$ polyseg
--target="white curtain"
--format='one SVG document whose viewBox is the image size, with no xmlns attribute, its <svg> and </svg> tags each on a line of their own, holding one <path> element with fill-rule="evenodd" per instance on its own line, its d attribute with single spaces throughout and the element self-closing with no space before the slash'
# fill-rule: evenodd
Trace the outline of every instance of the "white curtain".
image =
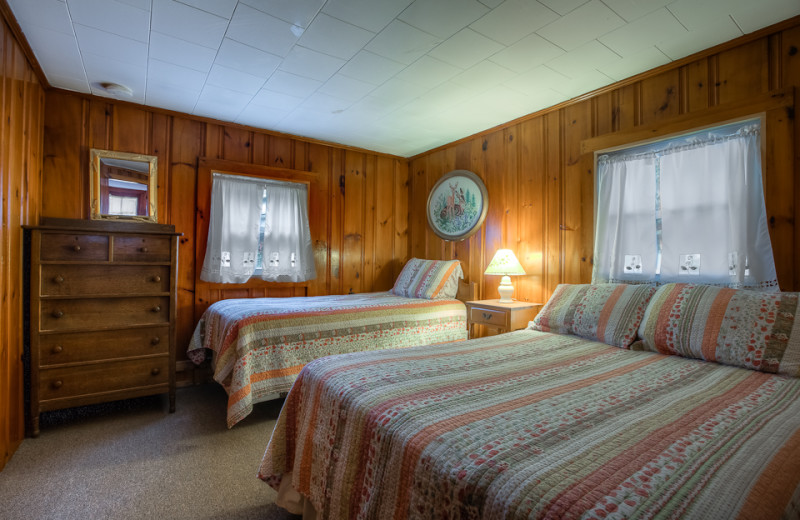
<svg viewBox="0 0 800 520">
<path fill-rule="evenodd" d="M 664 283 L 673 282 L 703 283 L 738 288 L 742 287 L 779 290 L 768 231 L 762 184 L 759 141 L 761 125 L 752 121 L 602 156 L 598 161 L 597 210 L 593 282 L 615 281 Z"/>
<path fill-rule="evenodd" d="M 305 184 L 287 182 L 266 184 L 266 217 L 262 261 L 261 278 L 265 280 L 285 282 L 299 282 L 315 278 L 316 276 L 308 215 L 307 188 Z"/>
<path fill-rule="evenodd" d="M 249 179 L 234 176 L 213 174 L 211 212 L 206 252 L 200 278 L 205 281 L 219 283 L 244 283 L 251 277 L 255 269 L 256 256 L 259 243 L 259 230 L 263 193 L 263 183 L 256 183 Z"/>
</svg>

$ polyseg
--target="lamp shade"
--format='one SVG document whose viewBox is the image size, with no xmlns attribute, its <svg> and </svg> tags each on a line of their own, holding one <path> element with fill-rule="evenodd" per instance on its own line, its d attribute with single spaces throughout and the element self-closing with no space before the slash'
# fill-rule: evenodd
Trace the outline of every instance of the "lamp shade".
<svg viewBox="0 0 800 520">
<path fill-rule="evenodd" d="M 496 253 L 484 272 L 487 275 L 501 275 L 505 276 L 512 275 L 524 275 L 526 274 L 523 268 L 514 254 L 510 249 L 499 249 Z"/>
</svg>

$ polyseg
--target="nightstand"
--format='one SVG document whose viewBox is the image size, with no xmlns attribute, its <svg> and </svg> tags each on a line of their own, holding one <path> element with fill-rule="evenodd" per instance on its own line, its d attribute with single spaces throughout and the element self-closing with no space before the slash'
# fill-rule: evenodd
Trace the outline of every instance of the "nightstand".
<svg viewBox="0 0 800 520">
<path fill-rule="evenodd" d="M 526 328 L 528 324 L 542 308 L 544 304 L 517 301 L 502 303 L 497 299 L 470 301 L 465 302 L 467 309 L 467 326 L 470 338 L 473 336 L 473 325 L 482 325 L 498 329 L 498 333 L 503 333 Z"/>
</svg>

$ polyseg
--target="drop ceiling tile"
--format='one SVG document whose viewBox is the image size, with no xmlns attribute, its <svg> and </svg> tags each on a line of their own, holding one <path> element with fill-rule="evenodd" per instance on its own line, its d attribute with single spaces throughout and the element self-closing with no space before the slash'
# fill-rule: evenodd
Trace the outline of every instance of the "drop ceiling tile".
<svg viewBox="0 0 800 520">
<path fill-rule="evenodd" d="M 180 2 L 223 18 L 230 19 L 233 13 L 237 3 L 237 0 L 178 0 Z"/>
<path fill-rule="evenodd" d="M 323 7 L 322 12 L 368 30 L 375 33 L 379 32 L 385 27 L 411 3 L 411 0 L 328 0 Z"/>
<path fill-rule="evenodd" d="M 118 0 L 121 2 L 143 10 L 151 10 L 151 0 Z"/>
<path fill-rule="evenodd" d="M 346 112 L 362 118 L 377 119 L 401 107 L 404 103 L 404 101 L 395 100 L 368 95 L 355 103 L 348 108 Z"/>
<path fill-rule="evenodd" d="M 93 93 L 100 95 L 98 89 L 105 96 L 109 95 L 98 86 L 103 82 L 113 82 L 126 86 L 133 91 L 132 100 L 144 100 L 146 81 L 147 67 L 134 65 L 98 54 L 83 52 L 82 55 L 87 78 Z"/>
<path fill-rule="evenodd" d="M 190 42 L 215 49 L 219 47 L 228 25 L 229 20 L 172 0 L 153 0 L 153 5 L 151 23 L 151 29 Z"/>
<path fill-rule="evenodd" d="M 214 62 L 216 50 L 173 37 L 153 30 L 150 35 L 149 57 L 152 58 L 186 67 L 207 73 Z"/>
<path fill-rule="evenodd" d="M 742 35 L 743 33 L 730 16 L 726 16 L 715 23 L 706 25 L 702 29 L 689 31 L 689 32 L 673 40 L 668 40 L 658 44 L 658 48 L 669 57 L 674 60 L 687 56 L 715 45 L 732 39 Z"/>
<path fill-rule="evenodd" d="M 681 37 L 688 32 L 667 9 L 662 8 L 608 34 L 599 38 L 601 42 L 622 56 L 627 56 L 635 54 L 644 48 Z"/>
<path fill-rule="evenodd" d="M 100 30 L 78 24 L 73 24 L 80 49 L 84 55 L 88 52 L 97 55 L 105 56 L 116 61 L 128 63 L 134 66 L 142 68 L 146 67 L 148 54 L 148 45 L 144 43 Z"/>
<path fill-rule="evenodd" d="M 491 9 L 493 9 L 497 7 L 502 4 L 504 0 L 479 0 L 482 4 L 490 8 Z"/>
<path fill-rule="evenodd" d="M 563 94 L 550 89 L 545 89 L 543 90 L 531 93 L 526 96 L 525 113 L 533 113 L 538 111 L 555 105 L 569 99 Z"/>
<path fill-rule="evenodd" d="M 192 113 L 200 93 L 200 91 L 194 91 L 171 87 L 167 85 L 148 83 L 145 100 L 148 105 L 179 111 L 186 113 Z"/>
<path fill-rule="evenodd" d="M 287 55 L 302 33 L 302 29 L 288 22 L 279 19 L 240 3 L 236 9 L 227 31 L 226 37 L 262 50 L 282 57 Z"/>
<path fill-rule="evenodd" d="M 800 14 L 800 2 L 797 0 L 761 0 L 757 3 L 751 3 L 745 7 L 730 10 L 733 18 L 745 33 L 749 33 Z"/>
<path fill-rule="evenodd" d="M 602 0 L 605 4 L 626 21 L 631 22 L 667 5 L 675 0 Z"/>
<path fill-rule="evenodd" d="M 437 114 L 441 111 L 465 101 L 476 94 L 473 89 L 448 81 L 435 87 L 428 92 L 423 94 L 412 102 L 415 107 L 423 109 L 427 115 L 431 115 L 438 119 Z M 442 124 L 448 124 L 446 121 L 442 120 Z"/>
<path fill-rule="evenodd" d="M 404 104 L 421 95 L 428 90 L 424 87 L 414 84 L 408 82 L 398 78 L 393 78 L 388 81 L 376 89 L 370 94 L 374 97 L 394 101 L 400 104 Z"/>
<path fill-rule="evenodd" d="M 503 49 L 504 46 L 466 27 L 448 39 L 427 54 L 449 64 L 465 69 L 470 67 Z"/>
<path fill-rule="evenodd" d="M 322 0 L 241 0 L 241 2 L 280 19 L 303 28 L 307 27 L 318 13 L 325 2 Z"/>
<path fill-rule="evenodd" d="M 538 1 L 559 14 L 563 16 L 573 11 L 579 7 L 587 3 L 588 0 L 540 0 Z"/>
<path fill-rule="evenodd" d="M 598 0 L 592 0 L 536 32 L 536 33 L 567 51 L 573 50 L 585 43 L 624 25 L 625 21 Z"/>
<path fill-rule="evenodd" d="M 343 111 L 353 104 L 353 102 L 322 93 L 318 91 L 310 96 L 301 104 L 300 108 L 327 114 L 335 114 Z"/>
<path fill-rule="evenodd" d="M 377 85 L 381 84 L 396 74 L 405 67 L 405 65 L 365 50 L 361 50 L 340 69 L 339 73 L 363 81 Z"/>
<path fill-rule="evenodd" d="M 216 55 L 215 63 L 227 67 L 237 70 L 266 78 L 274 72 L 283 60 L 280 57 L 230 39 L 226 37 Z"/>
<path fill-rule="evenodd" d="M 597 70 L 588 70 L 585 75 L 581 76 L 580 78 L 570 79 L 553 87 L 553 89 L 563 94 L 568 98 L 570 98 L 587 93 L 599 88 L 614 83 L 613 79 Z"/>
<path fill-rule="evenodd" d="M 518 73 L 524 72 L 564 54 L 564 51 L 560 48 L 536 34 L 531 34 L 515 44 L 492 56 L 490 60 L 501 66 Z"/>
<path fill-rule="evenodd" d="M 723 4 L 717 0 L 676 0 L 667 6 L 671 13 L 690 31 L 700 30 L 706 25 L 716 23 L 733 11 L 753 5 L 752 0 L 726 0 Z"/>
<path fill-rule="evenodd" d="M 269 108 L 276 110 L 288 111 L 292 110 L 300 105 L 304 98 L 301 98 L 286 94 L 265 89 L 261 89 L 253 98 L 250 103 L 250 106 L 257 105 L 262 107 Z"/>
<path fill-rule="evenodd" d="M 429 89 L 451 78 L 463 70 L 445 63 L 429 56 L 424 56 L 397 74 L 395 78 Z"/>
<path fill-rule="evenodd" d="M 527 96 L 550 89 L 554 89 L 558 86 L 563 84 L 570 79 L 546 66 L 540 66 L 505 82 L 503 85 Z"/>
<path fill-rule="evenodd" d="M 484 60 L 471 68 L 453 77 L 450 81 L 456 84 L 467 87 L 474 91 L 482 91 L 505 82 L 511 79 L 518 74 L 489 60 Z"/>
<path fill-rule="evenodd" d="M 237 117 L 248 104 L 252 96 L 238 92 L 211 85 L 206 85 L 200 94 L 193 113 L 198 115 L 220 119 L 226 121 L 235 121 Z"/>
<path fill-rule="evenodd" d="M 412 63 L 438 45 L 442 40 L 400 21 L 394 20 L 370 42 L 366 45 L 365 49 L 382 56 L 407 65 Z"/>
<path fill-rule="evenodd" d="M 318 92 L 353 102 L 358 101 L 375 89 L 375 85 L 368 83 L 339 74 L 334 74 L 324 85 L 319 88 Z"/>
<path fill-rule="evenodd" d="M 308 48 L 344 59 L 350 59 L 369 42 L 376 34 L 322 13 L 317 16 L 299 39 L 298 44 Z"/>
<path fill-rule="evenodd" d="M 510 45 L 560 17 L 558 14 L 538 2 L 531 0 L 507 0 L 498 7 L 485 15 L 470 26 L 474 30 L 505 45 Z"/>
<path fill-rule="evenodd" d="M 599 69 L 604 66 L 609 65 L 620 60 L 620 56 L 601 43 L 596 40 L 592 40 L 578 48 L 546 63 L 548 67 L 570 78 L 576 78 L 581 76 L 586 70 L 595 68 Z"/>
<path fill-rule="evenodd" d="M 9 0 L 9 4 L 26 37 L 30 38 L 29 34 L 33 31 L 27 28 L 33 26 L 68 35 L 73 35 L 73 30 L 67 7 L 66 2 L 62 0 Z"/>
<path fill-rule="evenodd" d="M 150 23 L 150 11 L 141 9 L 113 0 L 69 0 L 67 3 L 73 23 L 91 27 L 112 33 L 127 38 L 147 43 L 149 39 Z"/>
<path fill-rule="evenodd" d="M 322 85 L 321 81 L 299 76 L 278 70 L 269 79 L 264 86 L 266 89 L 282 93 L 304 98 L 308 96 L 315 91 Z"/>
<path fill-rule="evenodd" d="M 487 13 L 490 9 L 474 0 L 416 0 L 397 17 L 414 27 L 443 39 L 449 37 Z"/>
<path fill-rule="evenodd" d="M 72 77 L 79 77 L 84 74 L 82 58 L 75 36 L 42 28 L 37 28 L 26 34 L 27 39 L 33 50 L 41 66 L 49 79 L 51 73 L 59 76 Z"/>
<path fill-rule="evenodd" d="M 640 73 L 665 64 L 672 60 L 656 47 L 649 47 L 635 54 L 628 56 L 608 65 L 602 65 L 598 64 L 596 68 L 603 73 L 617 81 L 633 76 Z"/>
<path fill-rule="evenodd" d="M 254 96 L 262 87 L 266 80 L 266 76 L 255 76 L 251 74 L 223 66 L 214 63 L 206 81 L 207 84 Z"/>
<path fill-rule="evenodd" d="M 182 89 L 188 92 L 195 92 L 199 94 L 203 87 L 207 77 L 205 73 L 185 67 L 151 58 L 148 63 L 148 86 L 152 85 L 156 85 L 167 88 L 178 90 Z"/>
<path fill-rule="evenodd" d="M 297 45 L 289 53 L 279 67 L 280 70 L 294 74 L 322 81 L 326 81 L 341 68 L 345 61 L 341 59 L 337 58 Z"/>
<path fill-rule="evenodd" d="M 240 113 L 236 120 L 237 123 L 260 128 L 269 129 L 275 126 L 289 114 L 289 110 L 284 110 L 256 105 L 251 103 Z"/>
<path fill-rule="evenodd" d="M 55 87 L 67 90 L 84 93 L 90 93 L 91 90 L 85 77 L 63 76 L 55 74 L 50 73 L 46 74 L 48 82 Z M 83 70 L 81 69 L 79 74 L 83 75 Z"/>
</svg>

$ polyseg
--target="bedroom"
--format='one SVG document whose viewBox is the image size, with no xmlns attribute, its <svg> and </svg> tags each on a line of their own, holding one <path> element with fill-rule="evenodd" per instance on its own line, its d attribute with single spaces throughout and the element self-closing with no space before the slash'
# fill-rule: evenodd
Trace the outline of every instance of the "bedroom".
<svg viewBox="0 0 800 520">
<path fill-rule="evenodd" d="M 195 324 L 205 307 L 217 299 L 260 295 L 343 294 L 389 289 L 408 258 L 458 258 L 463 262 L 466 278 L 480 283 L 482 297 L 490 298 L 498 279 L 482 274 L 495 249 L 510 245 L 522 260 L 529 275 L 516 280 L 516 299 L 543 302 L 559 283 L 586 283 L 591 279 L 593 238 L 593 178 L 580 147 L 585 140 L 640 129 L 706 125 L 707 110 L 719 107 L 718 121 L 731 106 L 745 107 L 755 114 L 774 104 L 769 93 L 792 93 L 800 83 L 800 28 L 795 17 L 771 27 L 663 66 L 560 105 L 486 130 L 417 155 L 394 156 L 245 127 L 42 86 L 36 63 L 25 54 L 17 36 L 4 24 L 4 93 L 3 120 L 10 121 L 3 131 L 2 299 L 0 332 L 3 336 L 0 369 L 3 461 L 7 461 L 24 437 L 22 363 L 23 346 L 21 224 L 36 224 L 40 217 L 88 219 L 88 149 L 101 148 L 157 155 L 160 163 L 159 215 L 183 234 L 179 247 L 177 345 L 187 345 Z M 195 230 L 197 161 L 202 157 L 208 162 L 224 161 L 313 172 L 319 180 L 318 204 L 312 204 L 312 231 L 319 256 L 318 277 L 307 286 L 271 288 L 259 283 L 233 289 L 200 283 L 197 274 L 202 256 Z M 778 277 L 784 290 L 800 289 L 800 236 L 797 229 L 796 184 L 798 137 L 788 110 L 776 110 L 767 125 L 766 201 Z M 491 195 L 495 193 L 482 231 L 464 242 L 445 242 L 430 231 L 423 213 L 429 189 L 442 175 L 456 168 L 481 173 Z M 191 382 L 196 375 L 179 347 L 178 381 Z"/>
</svg>

